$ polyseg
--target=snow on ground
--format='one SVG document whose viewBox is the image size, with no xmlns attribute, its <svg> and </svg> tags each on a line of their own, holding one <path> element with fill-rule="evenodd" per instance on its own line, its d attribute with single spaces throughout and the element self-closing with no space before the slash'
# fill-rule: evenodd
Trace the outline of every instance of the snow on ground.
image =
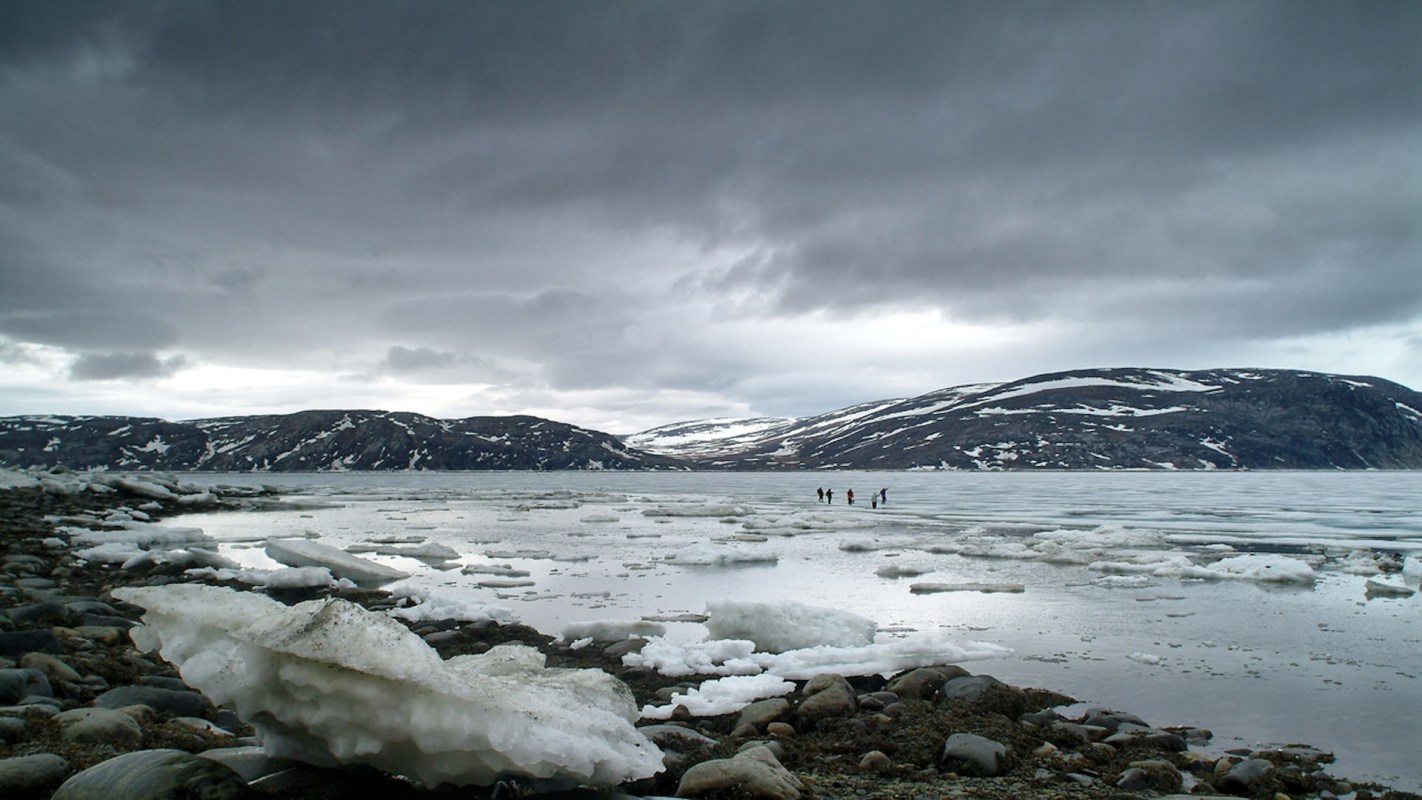
<svg viewBox="0 0 1422 800">
<path fill-rule="evenodd" d="M 714 716 L 736 712 L 757 700 L 787 694 L 795 689 L 795 684 L 773 674 L 729 676 L 704 682 L 698 687 L 691 687 L 682 692 L 673 693 L 668 703 L 660 706 L 646 705 L 641 711 L 643 719 L 670 719 L 678 706 L 684 706 L 695 716 Z"/>
</svg>

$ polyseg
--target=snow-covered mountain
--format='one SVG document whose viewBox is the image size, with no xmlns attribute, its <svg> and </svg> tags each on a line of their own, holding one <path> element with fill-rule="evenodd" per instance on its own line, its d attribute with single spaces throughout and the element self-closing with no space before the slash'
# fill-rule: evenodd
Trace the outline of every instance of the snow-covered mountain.
<svg viewBox="0 0 1422 800">
<path fill-rule="evenodd" d="M 1037 376 L 1009 383 L 959 386 L 911 398 L 869 402 L 806 418 L 714 419 L 665 426 L 622 438 L 549 420 L 523 416 L 441 420 L 410 413 L 371 411 L 325 411 L 180 422 L 128 417 L 0 417 L 0 466 L 190 471 L 685 469 L 1369 469 L 1422 468 L 1422 394 L 1383 379 L 1295 371 L 1225 369 L 1198 371 L 1123 368 L 1086 370 Z"/>
<path fill-rule="evenodd" d="M 717 420 L 706 426 L 682 423 L 639 433 L 626 439 L 640 449 L 675 456 L 701 469 L 1213 469 L 1422 468 L 1422 394 L 1382 379 L 1284 370 L 1223 369 L 1192 372 L 1121 367 L 1041 375 L 1009 383 L 955 387 L 912 398 L 866 403 L 813 417 L 781 422 Z"/>
<path fill-rule="evenodd" d="M 285 415 L 238 417 L 182 422 L 123 417 L 0 417 L 0 465 L 140 470 L 203 471 L 477 470 L 672 469 L 681 467 L 674 459 L 632 450 L 615 436 L 529 416 L 487 417 L 441 420 L 410 413 L 371 411 L 308 411 Z"/>
</svg>

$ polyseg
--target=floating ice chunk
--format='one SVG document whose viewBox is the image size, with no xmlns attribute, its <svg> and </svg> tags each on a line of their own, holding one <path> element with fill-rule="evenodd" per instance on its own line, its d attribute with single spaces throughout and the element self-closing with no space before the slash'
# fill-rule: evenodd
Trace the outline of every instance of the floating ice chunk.
<svg viewBox="0 0 1422 800">
<path fill-rule="evenodd" d="M 1422 558 L 1415 556 L 1409 556 L 1404 559 L 1402 573 L 1407 576 L 1422 577 Z"/>
<path fill-rule="evenodd" d="M 463 622 L 481 622 L 490 621 L 502 624 L 509 624 L 516 621 L 512 610 L 504 606 L 488 603 L 477 598 L 450 592 L 404 586 L 392 590 L 392 596 L 412 600 L 413 605 L 391 609 L 387 612 L 390 616 L 412 622 L 447 620 L 457 620 Z"/>
<path fill-rule="evenodd" d="M 778 652 L 820 646 L 858 646 L 872 643 L 877 632 L 877 622 L 849 612 L 794 603 L 776 604 L 733 601 L 707 602 L 708 619 L 706 626 L 712 637 L 719 639 L 742 639 L 752 641 L 759 651 Z"/>
<path fill-rule="evenodd" d="M 528 570 L 518 569 L 506 564 L 470 564 L 463 567 L 460 571 L 466 575 L 486 574 L 512 578 L 525 577 L 531 574 Z"/>
<path fill-rule="evenodd" d="M 620 518 L 614 515 L 606 514 L 594 514 L 583 518 L 579 521 L 586 524 L 606 524 L 619 522 Z"/>
<path fill-rule="evenodd" d="M 989 583 L 985 582 L 941 583 L 926 582 L 910 584 L 910 594 L 923 594 L 957 592 L 1004 593 L 1021 593 L 1025 591 L 1024 585 L 1019 583 Z"/>
<path fill-rule="evenodd" d="M 1369 597 L 1409 597 L 1415 594 L 1415 590 L 1405 584 L 1402 580 L 1393 578 L 1371 578 L 1365 582 L 1365 594 Z"/>
<path fill-rule="evenodd" d="M 646 509 L 642 512 L 644 516 L 653 517 L 739 517 L 748 516 L 755 513 L 753 508 L 744 504 L 724 503 L 726 504 L 690 504 L 678 506 L 659 506 L 655 508 Z"/>
<path fill-rule="evenodd" d="M 86 561 L 102 563 L 124 564 L 135 558 L 144 556 L 146 552 L 131 543 L 121 542 L 111 542 L 75 551 L 75 556 Z"/>
<path fill-rule="evenodd" d="M 1011 649 L 985 642 L 954 643 L 939 634 L 921 634 L 878 644 L 856 647 L 820 647 L 789 651 L 764 659 L 765 671 L 793 680 L 805 680 L 823 672 L 832 672 L 846 676 L 878 674 L 885 675 L 913 668 L 1005 657 L 1013 653 Z"/>
<path fill-rule="evenodd" d="M 560 632 L 560 637 L 566 641 L 585 639 L 595 642 L 615 642 L 637 637 L 665 636 L 666 630 L 665 625 L 641 619 L 601 619 L 597 620 L 576 621 L 566 624 Z"/>
<path fill-rule="evenodd" d="M 261 580 L 256 584 L 272 589 L 316 588 L 337 585 L 336 580 L 329 569 L 324 567 L 288 567 L 274 570 L 244 570 L 243 573 Z"/>
<path fill-rule="evenodd" d="M 476 585 L 481 588 L 502 589 L 506 589 L 528 587 L 536 585 L 534 580 L 522 578 L 494 578 L 477 581 Z"/>
<path fill-rule="evenodd" d="M 774 653 L 756 652 L 751 641 L 722 639 L 696 643 L 683 643 L 654 638 L 638 652 L 623 655 L 623 664 L 653 668 L 666 676 L 707 675 L 755 675 L 764 672 L 792 680 L 804 680 L 823 672 L 832 672 L 847 676 L 891 673 L 922 666 L 932 666 L 1008 656 L 1011 649 L 984 642 L 955 643 L 940 634 L 922 634 L 886 642 L 856 647 L 813 647 Z"/>
<path fill-rule="evenodd" d="M 703 566 L 724 566 L 736 564 L 773 563 L 778 562 L 778 556 L 771 553 L 735 548 L 724 544 L 712 543 L 698 543 L 683 548 L 667 559 L 667 563 L 680 565 Z"/>
<path fill-rule="evenodd" d="M 347 553 L 372 553 L 380 555 L 388 555 L 408 557 L 430 561 L 442 561 L 460 558 L 460 553 L 452 548 L 438 543 L 426 543 L 405 546 L 394 544 L 367 543 L 354 545 L 346 548 Z"/>
<path fill-rule="evenodd" d="M 627 665 L 652 668 L 663 675 L 676 677 L 691 675 L 757 675 L 764 669 L 755 658 L 755 644 L 747 640 L 717 640 L 691 643 L 675 642 L 660 638 L 651 640 L 639 652 L 625 654 L 622 662 Z"/>
<path fill-rule="evenodd" d="M 118 542 L 128 543 L 145 548 L 150 548 L 156 545 L 177 545 L 197 543 L 212 543 L 214 540 L 199 528 L 172 527 L 137 521 L 126 521 L 121 528 L 101 531 L 96 531 L 79 528 L 62 528 L 61 532 L 67 533 L 74 544 L 85 544 L 96 545 Z"/>
<path fill-rule="evenodd" d="M 1111 589 L 1125 589 L 1144 588 L 1157 584 L 1150 577 L 1143 575 L 1108 575 L 1089 581 L 1092 586 Z"/>
<path fill-rule="evenodd" d="M 1164 660 L 1161 656 L 1140 652 L 1132 652 L 1125 657 L 1131 660 L 1146 665 L 1160 665 Z"/>
<path fill-rule="evenodd" d="M 1136 549 L 1148 549 L 1165 547 L 1166 543 L 1161 535 L 1153 531 L 1130 530 L 1115 526 L 1101 526 L 1090 531 L 1065 529 L 1035 533 L 1032 538 L 1036 543 L 1048 543 L 1064 548 L 1094 550 L 1131 548 Z"/>
<path fill-rule="evenodd" d="M 539 560 L 550 560 L 554 558 L 554 554 L 550 551 L 544 550 L 536 550 L 522 549 L 520 550 L 490 550 L 485 552 L 486 557 L 499 559 L 516 558 Z"/>
<path fill-rule="evenodd" d="M 265 553 L 275 560 L 289 566 L 301 567 L 306 566 L 327 567 L 335 576 L 349 579 L 357 583 L 382 583 L 409 577 L 405 572 L 352 555 L 333 547 L 308 540 L 294 539 L 268 539 L 265 546 Z"/>
<path fill-rule="evenodd" d="M 773 674 L 730 676 L 704 682 L 700 686 L 673 694 L 668 704 L 660 706 L 647 705 L 642 708 L 642 719 L 670 719 L 678 706 L 684 706 L 695 716 L 714 716 L 736 712 L 757 700 L 787 694 L 795 689 L 795 684 Z"/>
<path fill-rule="evenodd" d="M 176 664 L 184 680 L 254 725 L 270 754 L 320 765 L 365 764 L 425 785 L 486 785 L 511 774 L 572 784 L 614 785 L 651 776 L 662 769 L 660 750 L 632 726 L 640 714 L 628 687 L 601 670 L 548 669 L 540 652 L 522 645 L 501 645 L 480 656 L 460 656 L 445 662 L 415 634 L 393 619 L 341 600 L 309 601 L 289 607 L 263 596 L 203 585 L 186 584 L 114 590 L 114 597 L 147 608 L 143 626 L 133 629 L 134 642 Z"/>
<path fill-rule="evenodd" d="M 879 567 L 875 572 L 876 576 L 887 578 L 916 577 L 933 571 L 933 568 L 909 565 L 890 564 Z"/>
<path fill-rule="evenodd" d="M 1270 582 L 1289 583 L 1314 583 L 1316 579 L 1315 571 L 1306 563 L 1298 559 L 1276 554 L 1247 554 L 1224 559 L 1214 564 L 1212 570 L 1223 576 Z"/>
<path fill-rule="evenodd" d="M 1340 570 L 1346 573 L 1363 576 L 1370 576 L 1382 574 L 1383 570 L 1376 553 L 1366 549 L 1358 549 L 1352 551 L 1340 560 Z"/>
</svg>

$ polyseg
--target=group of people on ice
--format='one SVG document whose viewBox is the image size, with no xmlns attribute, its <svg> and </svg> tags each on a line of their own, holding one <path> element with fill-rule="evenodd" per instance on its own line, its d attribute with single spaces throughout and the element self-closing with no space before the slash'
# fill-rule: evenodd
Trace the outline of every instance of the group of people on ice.
<svg viewBox="0 0 1422 800">
<path fill-rule="evenodd" d="M 882 503 L 887 505 L 887 488 L 882 488 L 876 492 L 871 493 L 871 503 L 873 508 L 877 508 Z M 817 488 L 817 494 L 820 502 L 832 504 L 833 500 L 833 489 Z M 848 505 L 853 505 L 855 500 L 855 495 L 853 489 L 848 489 L 845 496 Z"/>
</svg>

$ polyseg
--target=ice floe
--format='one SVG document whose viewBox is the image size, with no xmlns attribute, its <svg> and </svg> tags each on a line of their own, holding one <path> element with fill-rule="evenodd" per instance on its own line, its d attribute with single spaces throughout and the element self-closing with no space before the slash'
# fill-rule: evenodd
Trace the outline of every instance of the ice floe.
<svg viewBox="0 0 1422 800">
<path fill-rule="evenodd" d="M 309 540 L 297 539 L 271 539 L 266 541 L 265 550 L 266 554 L 280 563 L 296 567 L 316 566 L 328 568 L 333 575 L 359 583 L 384 583 L 408 577 L 408 573 L 352 555 L 334 547 Z"/>
<path fill-rule="evenodd" d="M 664 561 L 671 564 L 693 566 L 725 566 L 739 564 L 774 563 L 778 561 L 778 556 L 773 553 L 733 547 L 729 545 L 709 542 L 693 544 L 679 550 Z"/>
<path fill-rule="evenodd" d="M 851 647 L 868 645 L 873 642 L 877 631 L 877 622 L 850 612 L 795 603 L 779 604 L 735 601 L 707 602 L 707 629 L 714 639 L 744 639 L 753 642 L 758 650 L 775 653 L 817 646 Z"/>
</svg>

